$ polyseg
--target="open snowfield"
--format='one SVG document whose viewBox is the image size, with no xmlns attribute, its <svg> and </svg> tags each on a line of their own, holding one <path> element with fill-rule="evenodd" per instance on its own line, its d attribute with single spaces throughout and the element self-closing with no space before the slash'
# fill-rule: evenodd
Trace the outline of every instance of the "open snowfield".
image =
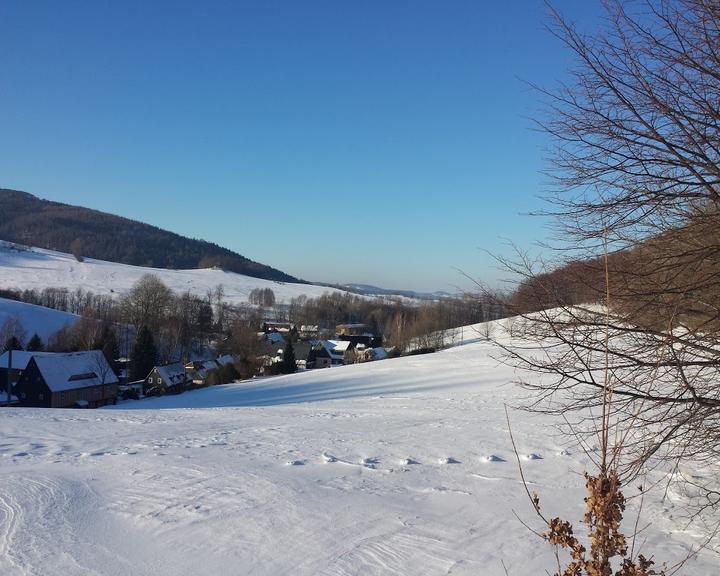
<svg viewBox="0 0 720 576">
<path fill-rule="evenodd" d="M 36 332 L 45 343 L 50 335 L 69 325 L 73 324 L 80 318 L 76 315 L 65 312 L 6 299 L 0 297 L 0 328 L 9 320 L 18 320 L 26 333 L 26 341 Z"/>
<path fill-rule="evenodd" d="M 92 411 L 0 409 L 0 572 L 3 576 L 46 575 L 347 575 L 504 575 L 503 559 L 510 575 L 542 574 L 553 569 L 553 552 L 517 521 L 512 510 L 538 528 L 519 477 L 505 422 L 504 403 L 515 404 L 522 393 L 509 383 L 514 373 L 492 359 L 490 344 L 477 341 L 434 354 L 310 372 L 213 388 Z M 544 511 L 576 521 L 582 517 L 583 478 L 588 458 L 547 419 L 512 411 L 514 432 L 530 488 L 539 492 Z M 684 502 L 672 489 L 663 502 L 661 488 L 646 498 L 642 517 L 644 548 L 663 560 L 677 561 L 702 540 L 700 533 L 678 521 Z M 681 572 L 698 576 L 719 574 L 720 557 L 704 549 Z M 631 530 L 637 503 L 633 500 L 627 516 Z"/>
<path fill-rule="evenodd" d="M 291 298 L 303 295 L 315 298 L 327 292 L 341 292 L 335 289 L 321 286 L 270 281 L 216 269 L 172 270 L 134 266 L 86 258 L 79 263 L 73 255 L 38 248 L 24 249 L 13 248 L 9 243 L 0 240 L 0 288 L 21 289 L 66 288 L 71 291 L 80 288 L 96 293 L 115 296 L 126 292 L 144 275 L 149 273 L 158 276 L 168 287 L 179 293 L 187 291 L 202 297 L 219 285 L 223 285 L 225 302 L 231 304 L 247 303 L 250 292 L 256 288 L 272 288 L 279 303 L 288 302 Z"/>
</svg>

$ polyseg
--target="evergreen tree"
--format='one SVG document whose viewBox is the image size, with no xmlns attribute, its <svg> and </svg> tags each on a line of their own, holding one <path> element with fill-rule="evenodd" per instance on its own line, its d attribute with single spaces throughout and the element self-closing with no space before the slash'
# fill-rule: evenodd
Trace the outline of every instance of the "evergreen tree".
<svg viewBox="0 0 720 576">
<path fill-rule="evenodd" d="M 209 300 L 203 300 L 199 307 L 197 318 L 197 328 L 200 333 L 205 334 L 210 333 L 212 329 L 213 317 L 212 307 Z"/>
<path fill-rule="evenodd" d="M 43 342 L 37 333 L 34 333 L 32 337 L 29 341 L 27 345 L 27 351 L 44 351 L 45 347 Z"/>
<path fill-rule="evenodd" d="M 157 360 L 157 351 L 151 331 L 146 326 L 142 326 L 139 331 L 130 357 L 130 380 L 135 381 L 143 379 L 148 375 L 155 365 Z"/>
<path fill-rule="evenodd" d="M 6 340 L 4 347 L 4 351 L 13 350 L 17 350 L 22 351 L 23 349 L 22 344 L 16 336 L 12 336 Z"/>
<path fill-rule="evenodd" d="M 296 372 L 297 368 L 296 363 L 296 359 L 293 346 L 292 339 L 288 338 L 283 354 L 282 362 L 280 368 L 280 372 L 283 374 L 288 374 Z"/>
</svg>

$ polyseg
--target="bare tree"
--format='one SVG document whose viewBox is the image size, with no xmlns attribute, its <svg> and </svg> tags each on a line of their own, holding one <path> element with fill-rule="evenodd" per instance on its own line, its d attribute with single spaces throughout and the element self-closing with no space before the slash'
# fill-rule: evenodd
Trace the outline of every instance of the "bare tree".
<svg viewBox="0 0 720 576">
<path fill-rule="evenodd" d="M 526 346 L 501 345 L 511 363 L 545 374 L 542 383 L 524 381 L 532 391 L 533 409 L 562 413 L 579 429 L 594 433 L 601 427 L 587 409 L 600 407 L 610 378 L 616 412 L 626 431 L 622 446 L 629 459 L 621 471 L 625 478 L 641 472 L 651 457 L 681 461 L 717 462 L 720 450 L 720 176 L 720 4 L 705 0 L 662 0 L 642 3 L 607 2 L 607 30 L 592 36 L 584 35 L 554 11 L 552 31 L 577 58 L 569 83 L 558 91 L 543 91 L 549 102 L 549 119 L 540 123 L 554 143 L 549 172 L 556 185 L 549 199 L 559 234 L 557 260 L 539 264 L 524 256 L 506 264 L 522 277 L 522 313 L 513 323 L 513 332 L 525 336 Z M 705 506 L 720 505 L 707 484 Z"/>
<path fill-rule="evenodd" d="M 27 337 L 27 333 L 18 317 L 14 316 L 9 316 L 4 322 L 0 328 L 0 347 L 4 350 L 7 345 L 12 341 L 17 345 L 23 346 Z"/>
<path fill-rule="evenodd" d="M 157 277 L 147 273 L 122 298 L 121 305 L 123 316 L 138 329 L 143 326 L 150 328 L 154 333 L 158 333 L 159 327 L 167 312 L 172 299 L 172 291 Z"/>
</svg>

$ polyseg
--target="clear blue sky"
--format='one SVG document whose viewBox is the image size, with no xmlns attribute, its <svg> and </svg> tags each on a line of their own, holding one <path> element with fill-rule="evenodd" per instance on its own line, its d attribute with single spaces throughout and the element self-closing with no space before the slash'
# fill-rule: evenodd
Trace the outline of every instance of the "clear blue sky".
<svg viewBox="0 0 720 576">
<path fill-rule="evenodd" d="M 314 281 L 371 283 L 387 287 L 429 290 L 468 286 L 456 269 L 492 283 L 501 275 L 483 250 L 502 252 L 504 238 L 526 247 L 548 234 L 539 219 L 522 215 L 541 205 L 544 136 L 533 131 L 530 118 L 539 106 L 539 97 L 522 82 L 526 80 L 552 86 L 564 77 L 569 61 L 561 45 L 542 28 L 548 22 L 542 1 L 484 2 L 477 0 L 429 1 L 176 1 L 122 0 L 49 1 L 1 0 L 0 19 L 0 186 L 24 190 L 48 199 L 90 207 L 134 218 L 189 236 L 206 239 L 297 276 Z M 599 3 L 564 0 L 555 5 L 590 27 L 599 21 Z"/>
</svg>

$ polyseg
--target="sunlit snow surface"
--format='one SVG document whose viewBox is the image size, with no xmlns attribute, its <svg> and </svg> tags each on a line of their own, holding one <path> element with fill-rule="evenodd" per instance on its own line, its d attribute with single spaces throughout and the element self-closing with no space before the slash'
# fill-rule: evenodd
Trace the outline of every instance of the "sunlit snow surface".
<svg viewBox="0 0 720 576">
<path fill-rule="evenodd" d="M 71 291 L 80 288 L 99 294 L 116 296 L 127 291 L 144 275 L 149 273 L 157 276 L 169 287 L 179 293 L 187 291 L 204 298 L 208 292 L 222 284 L 224 291 L 224 300 L 230 304 L 247 303 L 250 292 L 256 288 L 271 288 L 279 302 L 287 302 L 292 298 L 302 295 L 317 297 L 327 292 L 340 292 L 334 289 L 320 286 L 270 281 L 216 269 L 171 270 L 127 265 L 88 258 L 79 263 L 72 255 L 37 248 L 27 249 L 13 247 L 10 243 L 0 241 L 0 288 L 19 289 L 67 288 Z"/>
<path fill-rule="evenodd" d="M 0 573 L 4 575 L 199 575 L 204 574 L 303 575 L 384 574 L 425 575 L 504 575 L 503 560 L 510 575 L 542 574 L 555 568 L 552 550 L 520 524 L 513 511 L 534 527 L 539 528 L 522 486 L 505 423 L 504 403 L 515 404 L 522 393 L 512 384 L 513 370 L 496 364 L 489 344 L 478 341 L 435 354 L 311 372 L 213 388 L 92 411 L 0 409 Z M 539 493 L 544 512 L 577 522 L 583 516 L 583 477 L 589 459 L 566 437 L 560 437 L 551 420 L 511 410 L 514 432 L 529 488 Z M 671 491 L 662 502 L 662 486 L 646 498 L 640 525 L 651 524 L 642 536 L 644 549 L 661 559 L 676 562 L 703 538 L 678 520 L 684 501 Z M 717 575 L 720 558 L 706 549 L 688 563 L 682 574 Z M 632 501 L 627 514 L 631 530 L 637 503 Z"/>
</svg>

